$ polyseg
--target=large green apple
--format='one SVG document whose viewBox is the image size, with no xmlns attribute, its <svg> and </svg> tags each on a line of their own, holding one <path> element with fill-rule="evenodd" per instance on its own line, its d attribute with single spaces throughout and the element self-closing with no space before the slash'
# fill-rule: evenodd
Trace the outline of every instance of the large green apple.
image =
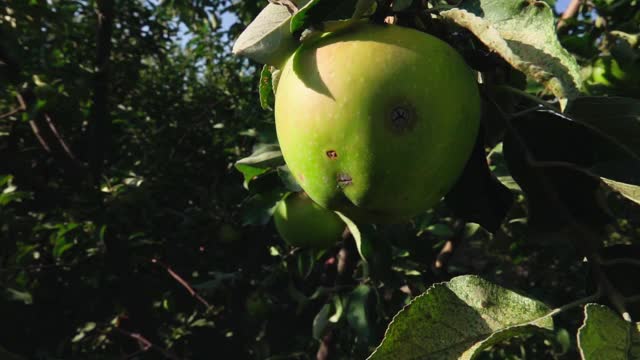
<svg viewBox="0 0 640 360">
<path fill-rule="evenodd" d="M 315 202 L 324 207 L 342 212 L 358 221 L 381 222 L 395 222 L 407 219 L 433 206 L 447 193 L 461 173 L 472 150 L 479 126 L 480 112 L 480 98 L 474 74 L 455 50 L 437 38 L 412 29 L 391 25 L 362 24 L 346 31 L 322 37 L 319 41 L 301 46 L 283 67 L 276 93 L 275 112 L 277 135 L 285 161 L 301 186 Z"/>
<path fill-rule="evenodd" d="M 304 192 L 291 194 L 284 199 L 278 204 L 274 213 L 274 221 L 276 228 L 283 239 L 289 244 L 293 246 L 305 247 L 321 249 L 325 249 L 330 247 L 340 240 L 345 228 L 345 224 L 338 215 L 331 211 L 323 208 L 314 203 Z"/>
</svg>

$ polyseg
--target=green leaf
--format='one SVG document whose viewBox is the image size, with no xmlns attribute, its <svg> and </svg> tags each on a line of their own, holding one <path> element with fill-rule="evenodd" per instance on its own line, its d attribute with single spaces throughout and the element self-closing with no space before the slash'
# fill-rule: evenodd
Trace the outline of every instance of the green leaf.
<svg viewBox="0 0 640 360">
<path fill-rule="evenodd" d="M 599 304 L 589 304 L 585 306 L 585 318 L 583 324 L 579 329 L 577 334 L 578 346 L 581 356 L 583 360 L 598 360 L 602 359 L 613 360 L 625 360 L 640 359 L 640 323 L 630 323 L 626 321 L 607 307 Z"/>
<path fill-rule="evenodd" d="M 441 12 L 442 16 L 469 30 L 490 49 L 496 52 L 515 68 L 522 72 L 532 79 L 543 85 L 565 104 L 567 100 L 578 96 L 582 87 L 580 68 L 575 60 L 561 45 L 556 34 L 554 15 L 550 7 L 543 1 L 476 0 L 465 3 L 465 9 L 454 9 Z"/>
<path fill-rule="evenodd" d="M 189 325 L 192 327 L 208 327 L 212 328 L 215 327 L 215 323 L 213 321 L 202 318 L 197 320 L 196 320 Z"/>
<path fill-rule="evenodd" d="M 72 241 L 67 242 L 65 238 L 59 238 L 59 239 L 56 243 L 53 249 L 52 254 L 54 258 L 59 258 L 68 250 L 75 246 L 74 242 Z"/>
<path fill-rule="evenodd" d="M 449 225 L 443 224 L 435 224 L 428 227 L 427 226 L 427 231 L 434 235 L 435 236 L 441 238 L 449 238 L 453 236 L 454 235 L 453 231 Z"/>
<path fill-rule="evenodd" d="M 292 34 L 304 29 L 307 25 L 308 26 L 312 16 L 312 12 L 313 8 L 317 6 L 322 0 L 310 0 L 306 5 L 293 15 L 290 24 L 290 31 Z M 328 1 L 326 0 L 323 2 L 328 3 Z"/>
<path fill-rule="evenodd" d="M 0 187 L 4 187 L 0 193 L 0 206 L 5 206 L 13 202 L 20 202 L 24 199 L 28 199 L 32 198 L 32 193 L 27 192 L 17 191 L 17 187 L 13 183 L 14 176 L 10 175 L 0 175 Z"/>
<path fill-rule="evenodd" d="M 607 135 L 640 157 L 640 100 L 631 98 L 615 97 L 580 97 L 571 101 L 567 109 L 567 113 L 575 119 L 590 125 Z"/>
<path fill-rule="evenodd" d="M 491 164 L 491 171 L 504 186 L 513 191 L 522 192 L 522 190 L 518 184 L 513 178 L 510 173 L 506 165 L 503 152 L 503 143 L 499 142 L 490 152 L 487 158 Z"/>
<path fill-rule="evenodd" d="M 357 249 L 363 261 L 367 262 L 372 255 L 373 249 L 369 235 L 369 231 L 363 233 L 356 223 L 341 213 L 336 211 L 336 212 L 340 217 L 346 224 L 356 244 Z M 370 225 L 366 225 L 368 230 L 370 230 Z"/>
<path fill-rule="evenodd" d="M 290 32 L 290 27 L 291 15 L 287 7 L 270 3 L 262 11 L 243 32 L 236 41 L 233 48 L 234 54 L 248 57 L 258 62 L 281 68 L 285 61 L 295 50 L 298 44 Z M 304 6 L 310 0 L 300 0 L 296 2 L 299 7 Z"/>
<path fill-rule="evenodd" d="M 625 197 L 630 200 L 640 205 L 640 186 L 620 182 L 605 178 L 601 178 L 609 187 L 618 192 Z"/>
<path fill-rule="evenodd" d="M 325 32 L 331 32 L 338 20 L 344 20 L 349 18 L 357 7 L 356 0 L 311 0 L 296 13 L 292 17 L 290 28 L 292 34 L 299 32 L 308 28 L 314 30 L 319 30 L 320 33 Z M 375 0 L 365 0 L 370 3 L 375 2 Z"/>
<path fill-rule="evenodd" d="M 248 199 L 244 206 L 245 210 L 243 218 L 243 225 L 264 225 L 269 222 L 279 202 L 286 193 L 277 189 L 270 192 L 262 194 L 256 194 Z"/>
<path fill-rule="evenodd" d="M 265 110 L 272 110 L 275 100 L 273 86 L 272 75 L 273 67 L 268 65 L 264 65 L 262 69 L 261 74 L 259 86 L 259 92 L 261 107 Z"/>
<path fill-rule="evenodd" d="M 485 132 L 482 128 L 478 135 L 471 154 L 462 173 L 453 186 L 445 196 L 445 202 L 457 217 L 461 218 L 468 222 L 478 223 L 491 232 L 497 232 L 513 203 L 513 195 L 505 185 L 499 181 L 491 171 L 487 159 L 483 133 Z"/>
<path fill-rule="evenodd" d="M 356 19 L 364 17 L 369 15 L 373 13 L 372 9 L 373 10 L 375 10 L 377 3 L 375 0 L 358 0 L 356 4 L 356 6 L 352 16 L 352 19 Z"/>
<path fill-rule="evenodd" d="M 344 308 L 342 300 L 340 296 L 337 295 L 333 297 L 335 312 L 329 319 L 329 321 L 333 323 L 337 323 L 341 319 L 344 312 Z"/>
<path fill-rule="evenodd" d="M 10 301 L 17 301 L 29 305 L 33 303 L 33 299 L 31 294 L 28 292 L 24 292 L 20 291 L 10 288 L 6 288 L 5 291 L 5 298 L 9 300 Z"/>
<path fill-rule="evenodd" d="M 550 309 L 542 303 L 496 285 L 476 276 L 459 276 L 446 283 L 435 284 L 424 293 L 416 298 L 395 316 L 388 328 L 383 341 L 369 358 L 373 360 L 388 359 L 400 360 L 407 359 L 471 359 L 487 347 L 515 336 L 541 330 L 550 330 L 554 327 Z"/>
<path fill-rule="evenodd" d="M 305 279 L 310 275 L 313 270 L 315 263 L 315 258 L 313 253 L 313 249 L 306 249 L 298 253 L 296 257 L 298 274 L 304 279 Z"/>
<path fill-rule="evenodd" d="M 397 0 L 393 2 L 392 10 L 396 12 L 401 12 L 406 10 L 412 5 L 413 1 L 414 0 Z"/>
<path fill-rule="evenodd" d="M 277 171 L 280 178 L 286 189 L 291 192 L 299 192 L 303 190 L 297 182 L 294 176 L 286 165 L 277 168 Z"/>
<path fill-rule="evenodd" d="M 11 175 L 0 175 L 0 186 L 4 186 L 8 184 L 10 184 L 13 179 L 13 176 Z"/>
<path fill-rule="evenodd" d="M 77 343 L 84 339 L 86 334 L 85 333 L 81 331 L 82 332 L 78 332 L 71 340 L 71 343 Z"/>
<path fill-rule="evenodd" d="M 312 334 L 315 339 L 321 340 L 329 323 L 329 318 L 331 310 L 331 304 L 325 304 L 318 313 L 315 317 L 313 321 Z"/>
<path fill-rule="evenodd" d="M 556 230 L 565 226 L 567 222 L 566 218 L 568 214 L 593 227 L 603 226 L 611 220 L 609 212 L 601 205 L 601 195 L 603 178 L 635 185 L 633 173 L 640 169 L 640 159 L 627 149 L 601 132 L 588 125 L 556 112 L 545 110 L 532 112 L 512 120 L 513 131 L 508 131 L 504 139 L 504 156 L 511 174 L 521 187 L 527 197 L 527 205 L 529 209 L 529 224 L 539 229 Z M 564 209 L 558 210 L 558 201 L 562 202 Z M 554 194 L 562 194 L 558 199 Z"/>
<path fill-rule="evenodd" d="M 640 100 L 630 98 L 614 97 L 581 97 L 570 102 L 567 111 L 572 117 L 596 129 L 640 160 Z M 626 164 L 613 162 L 608 164 L 601 164 L 593 169 L 601 176 L 602 180 L 613 189 L 634 202 L 640 203 L 640 169 L 636 166 L 630 166 Z"/>
<path fill-rule="evenodd" d="M 347 321 L 351 328 L 354 329 L 358 337 L 362 339 L 366 343 L 369 341 L 372 334 L 371 330 L 370 311 L 370 304 L 371 298 L 374 294 L 372 288 L 366 285 L 359 285 L 353 290 L 349 296 L 346 314 Z"/>
<path fill-rule="evenodd" d="M 247 190 L 250 182 L 255 178 L 267 172 L 272 169 L 282 165 L 284 165 L 284 160 L 278 144 L 263 144 L 256 147 L 250 156 L 237 161 L 235 164 L 236 169 L 242 173 L 244 177 L 244 186 Z"/>
</svg>

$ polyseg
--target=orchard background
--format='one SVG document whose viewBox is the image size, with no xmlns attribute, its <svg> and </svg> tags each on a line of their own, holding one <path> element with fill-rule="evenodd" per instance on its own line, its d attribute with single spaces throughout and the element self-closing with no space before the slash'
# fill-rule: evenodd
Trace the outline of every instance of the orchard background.
<svg viewBox="0 0 640 360">
<path fill-rule="evenodd" d="M 483 101 L 482 131 L 464 174 L 441 203 L 404 224 L 370 226 L 351 223 L 341 240 L 326 251 L 292 247 L 283 242 L 270 219 L 277 201 L 296 188 L 283 164 L 275 135 L 271 79 L 276 70 L 250 60 L 280 49 L 246 45 L 232 54 L 235 40 L 268 3 L 264 1 L 192 0 L 0 0 L 0 359 L 362 359 L 370 356 L 374 359 L 640 359 L 640 152 L 640 4 L 637 0 L 549 1 L 486 0 L 480 1 L 307 1 L 273 1 L 286 10 L 284 37 L 293 44 L 352 17 L 416 28 L 445 40 L 462 54 L 471 68 L 481 73 Z M 275 32 L 263 27 L 257 43 Z"/>
</svg>

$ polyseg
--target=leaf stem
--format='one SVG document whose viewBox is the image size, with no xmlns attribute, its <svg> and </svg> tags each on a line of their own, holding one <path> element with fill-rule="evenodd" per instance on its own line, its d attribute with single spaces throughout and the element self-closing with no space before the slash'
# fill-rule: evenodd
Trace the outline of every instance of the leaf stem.
<svg viewBox="0 0 640 360">
<path fill-rule="evenodd" d="M 578 299 L 570 303 L 564 305 L 560 307 L 554 309 L 549 313 L 529 322 L 532 323 L 539 321 L 548 317 L 554 316 L 558 314 L 571 309 L 578 306 L 597 301 L 602 295 L 604 290 L 600 286 L 597 291 L 593 294 L 583 298 Z"/>
<path fill-rule="evenodd" d="M 604 266 L 625 265 L 640 266 L 640 260 L 636 259 L 628 258 L 616 258 L 618 259 L 604 260 L 600 260 L 600 264 Z"/>
<path fill-rule="evenodd" d="M 550 104 L 550 103 L 539 98 L 522 90 L 506 85 L 499 85 L 495 88 L 506 91 L 524 98 L 542 106 L 553 111 L 557 112 L 560 110 Z"/>
</svg>

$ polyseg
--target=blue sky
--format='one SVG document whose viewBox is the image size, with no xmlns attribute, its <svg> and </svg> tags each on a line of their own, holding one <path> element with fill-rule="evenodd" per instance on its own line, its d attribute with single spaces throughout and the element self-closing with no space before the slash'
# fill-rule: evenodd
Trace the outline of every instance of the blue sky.
<svg viewBox="0 0 640 360">
<path fill-rule="evenodd" d="M 556 9 L 559 13 L 563 12 L 570 2 L 570 0 L 558 0 L 555 7 Z"/>
<path fill-rule="evenodd" d="M 236 18 L 233 14 L 226 12 L 221 15 L 219 19 L 220 23 L 222 29 L 228 29 L 235 22 Z M 562 13 L 567 7 L 571 0 L 558 0 L 556 3 L 555 8 L 558 13 Z M 183 25 L 181 25 L 181 31 L 179 35 L 181 39 L 181 44 L 184 46 L 190 37 L 187 28 Z M 152 0 L 153 2 L 158 0 Z"/>
</svg>

